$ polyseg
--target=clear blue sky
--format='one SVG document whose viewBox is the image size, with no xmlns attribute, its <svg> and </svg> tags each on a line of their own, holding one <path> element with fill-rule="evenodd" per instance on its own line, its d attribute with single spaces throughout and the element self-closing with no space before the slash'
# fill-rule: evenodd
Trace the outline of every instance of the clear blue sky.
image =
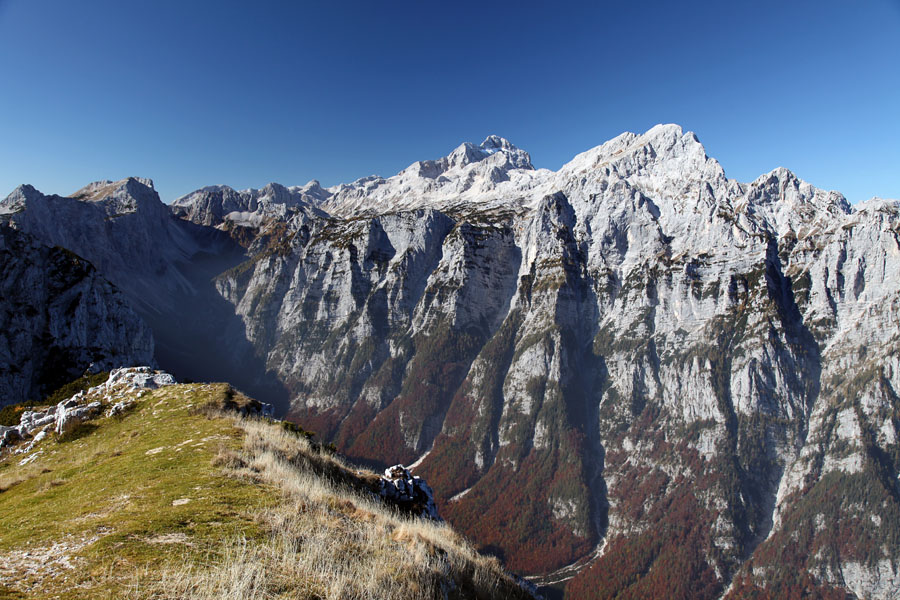
<svg viewBox="0 0 900 600">
<path fill-rule="evenodd" d="M 139 175 L 153 178 L 165 202 L 206 184 L 225 183 L 241 189 L 276 181 L 292 186 L 316 177 L 326 186 L 374 173 L 392 175 L 415 160 L 443 156 L 462 141 L 478 141 L 495 132 L 530 152 L 535 165 L 556 169 L 576 154 L 627 130 L 641 132 L 659 122 L 674 122 L 697 133 L 710 155 L 719 159 L 729 176 L 745 181 L 783 165 L 817 186 L 843 192 L 853 203 L 875 195 L 900 198 L 900 0 L 581 2 L 445 2 L 404 0 L 307 2 L 63 0 L 0 0 L 0 198 L 22 183 L 30 183 L 47 193 L 67 194 L 93 180 Z"/>
</svg>

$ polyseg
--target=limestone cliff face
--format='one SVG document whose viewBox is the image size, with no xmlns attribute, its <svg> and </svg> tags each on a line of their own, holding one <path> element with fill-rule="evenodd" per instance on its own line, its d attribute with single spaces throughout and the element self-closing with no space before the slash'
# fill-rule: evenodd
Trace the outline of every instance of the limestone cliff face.
<svg viewBox="0 0 900 600">
<path fill-rule="evenodd" d="M 839 194 L 816 189 L 782 168 L 744 185 L 729 179 L 693 135 L 663 125 L 643 135 L 626 134 L 579 156 L 556 173 L 512 166 L 514 161 L 459 151 L 433 168 L 411 167 L 393 179 L 354 183 L 355 195 L 340 187 L 321 203 L 341 217 L 289 219 L 279 250 L 260 252 L 243 273 L 219 276 L 218 289 L 239 309 L 251 339 L 292 392 L 292 415 L 331 436 L 353 455 L 384 461 L 414 461 L 444 499 L 443 512 L 482 543 L 502 550 L 513 568 L 545 573 L 592 554 L 598 557 L 571 587 L 595 585 L 628 552 L 647 552 L 646 564 L 627 567 L 661 576 L 675 547 L 693 568 L 675 576 L 703 582 L 699 595 L 719 596 L 736 574 L 745 587 L 764 584 L 784 560 L 770 549 L 800 535 L 810 543 L 796 562 L 819 586 L 842 585 L 865 597 L 889 594 L 900 559 L 884 530 L 867 524 L 868 499 L 878 497 L 879 510 L 898 511 L 897 370 L 900 251 L 897 203 L 874 201 L 852 209 Z M 807 514 L 837 476 L 859 494 L 826 508 L 845 520 Z M 847 542 L 841 528 L 850 514 L 867 541 Z"/>
<path fill-rule="evenodd" d="M 91 264 L 65 249 L 45 247 L 30 236 L 0 224 L 0 371 L 0 405 L 40 398 L 44 394 L 78 377 L 90 368 L 96 371 L 108 370 L 126 364 L 153 364 L 153 341 L 150 329 L 129 306 L 123 295 L 96 271 Z"/>
<path fill-rule="evenodd" d="M 208 187 L 178 201 L 174 213 L 194 226 L 190 236 L 226 232 L 246 248 L 245 262 L 215 274 L 215 289 L 237 317 L 226 339 L 250 345 L 261 367 L 287 388 L 290 414 L 358 458 L 412 464 L 434 486 L 442 515 L 521 571 L 546 574 L 545 582 L 575 577 L 568 588 L 573 597 L 602 597 L 622 592 L 642 597 L 681 588 L 690 597 L 743 596 L 762 586 L 779 595 L 803 588 L 825 596 L 839 588 L 863 597 L 891 597 L 900 573 L 900 444 L 897 439 L 900 413 L 900 207 L 879 199 L 851 208 L 839 194 L 817 189 L 780 168 L 746 185 L 729 179 L 694 136 L 675 126 L 657 126 L 643 135 L 625 134 L 578 156 L 558 171 L 534 170 L 526 153 L 494 135 L 479 146 L 464 144 L 442 159 L 416 163 L 392 178 L 371 177 L 336 187 L 267 188 L 242 192 Z"/>
</svg>

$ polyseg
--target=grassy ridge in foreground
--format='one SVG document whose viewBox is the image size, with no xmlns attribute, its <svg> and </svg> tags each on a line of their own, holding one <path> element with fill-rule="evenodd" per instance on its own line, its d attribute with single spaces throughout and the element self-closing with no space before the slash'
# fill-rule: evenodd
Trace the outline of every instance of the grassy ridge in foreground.
<svg viewBox="0 0 900 600">
<path fill-rule="evenodd" d="M 25 456 L 4 452 L 0 459 L 0 598 L 452 598 L 531 597 L 492 559 L 480 555 L 449 527 L 403 516 L 374 498 L 368 490 L 376 475 L 351 468 L 337 457 L 276 424 L 244 419 L 215 410 L 235 395 L 226 384 L 169 386 L 138 396 L 135 409 L 122 416 L 95 419 L 63 440 L 51 435 Z"/>
</svg>

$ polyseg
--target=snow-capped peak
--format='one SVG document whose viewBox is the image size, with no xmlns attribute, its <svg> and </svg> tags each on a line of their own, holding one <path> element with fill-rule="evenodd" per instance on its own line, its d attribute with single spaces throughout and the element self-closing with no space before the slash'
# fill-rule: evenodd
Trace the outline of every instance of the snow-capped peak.
<svg viewBox="0 0 900 600">
<path fill-rule="evenodd" d="M 517 150 L 517 148 L 506 139 L 496 135 L 489 135 L 479 146 L 482 151 L 492 154 L 502 149 L 511 150 Z"/>
</svg>

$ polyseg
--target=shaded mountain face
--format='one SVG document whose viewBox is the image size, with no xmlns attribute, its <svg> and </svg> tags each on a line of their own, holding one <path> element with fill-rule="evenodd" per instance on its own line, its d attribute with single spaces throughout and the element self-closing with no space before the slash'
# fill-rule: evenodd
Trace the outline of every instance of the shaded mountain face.
<svg viewBox="0 0 900 600">
<path fill-rule="evenodd" d="M 796 592 L 887 597 L 900 585 L 900 447 L 897 440 L 900 412 L 900 211 L 896 202 L 876 200 L 851 208 L 840 194 L 819 190 L 781 168 L 745 185 L 729 179 L 693 135 L 675 126 L 658 126 L 642 135 L 626 133 L 576 157 L 558 171 L 534 170 L 526 153 L 494 135 L 479 146 L 464 144 L 442 159 L 415 163 L 392 178 L 368 177 L 348 185 L 238 191 L 208 187 L 177 201 L 167 225 L 191 240 L 212 239 L 242 256 L 229 270 L 212 268 L 215 302 L 223 302 L 228 344 L 251 350 L 245 371 L 273 375 L 288 393 L 290 415 L 355 457 L 379 463 L 410 462 L 434 486 L 442 514 L 515 570 L 541 575 L 542 584 L 566 580 L 570 597 L 744 597 L 765 589 L 776 597 Z M 32 199 L 7 199 L 17 226 L 27 229 Z M 196 265 L 196 253 L 186 252 L 174 264 Z"/>
<path fill-rule="evenodd" d="M 285 408 L 287 399 L 283 388 L 276 379 L 267 375 L 265 364 L 246 340 L 243 323 L 235 315 L 234 308 L 217 293 L 211 278 L 246 259 L 245 251 L 224 232 L 178 219 L 160 200 L 149 179 L 130 178 L 117 182 L 104 181 L 91 184 L 68 197 L 43 195 L 30 186 L 21 186 L 0 203 L 0 220 L 32 235 L 45 244 L 65 248 L 91 262 L 104 276 L 124 293 L 134 311 L 152 327 L 157 363 L 179 378 L 210 381 L 230 381 L 262 400 Z"/>
<path fill-rule="evenodd" d="M 32 236 L 0 224 L 0 365 L 0 406 L 27 400 L 35 400 L 80 376 L 88 369 L 98 372 L 125 364 L 153 364 L 153 339 L 149 327 L 135 314 L 122 294 L 100 275 L 91 264 L 65 249 L 42 246 Z"/>
</svg>

